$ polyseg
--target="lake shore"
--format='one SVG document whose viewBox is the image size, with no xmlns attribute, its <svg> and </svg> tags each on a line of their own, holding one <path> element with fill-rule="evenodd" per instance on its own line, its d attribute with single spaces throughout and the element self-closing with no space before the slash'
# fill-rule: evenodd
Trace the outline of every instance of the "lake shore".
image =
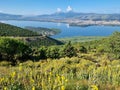
<svg viewBox="0 0 120 90">
<path fill-rule="evenodd" d="M 48 22 L 32 21 L 20 21 L 12 20 L 14 21 L 8 20 L 9 21 L 4 21 L 4 23 L 10 24 L 16 26 L 24 28 L 26 26 L 39 27 L 52 28 L 56 28 L 61 30 L 61 33 L 60 33 L 51 37 L 56 38 L 62 38 L 66 37 L 81 36 L 107 36 L 111 35 L 114 31 L 120 31 L 120 26 L 95 26 L 97 25 L 93 26 L 88 26 L 90 27 L 84 26 L 71 26 L 68 24 L 64 22 L 63 23 L 61 22 L 62 23 L 57 23 L 57 20 L 55 23 L 54 21 Z"/>
<path fill-rule="evenodd" d="M 66 23 L 70 25 L 71 26 L 84 26 L 82 27 L 89 26 L 120 26 L 120 21 L 115 20 L 111 21 L 100 21 L 102 20 L 98 21 L 90 20 L 86 20 L 72 19 L 65 19 L 61 20 L 48 20 L 51 22 L 62 23 Z"/>
</svg>

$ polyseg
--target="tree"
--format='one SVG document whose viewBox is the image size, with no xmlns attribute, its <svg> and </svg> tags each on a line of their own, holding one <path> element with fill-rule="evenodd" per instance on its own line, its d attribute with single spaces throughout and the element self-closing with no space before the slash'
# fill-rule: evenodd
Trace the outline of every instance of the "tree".
<svg viewBox="0 0 120 90">
<path fill-rule="evenodd" d="M 71 58 L 72 57 L 77 55 L 76 49 L 71 45 L 71 42 L 69 42 L 63 47 L 62 54 L 64 56 L 66 56 Z"/>
<path fill-rule="evenodd" d="M 20 58 L 23 59 L 29 56 L 30 50 L 31 50 L 28 46 L 21 42 L 17 40 L 8 38 L 1 38 L 0 41 L 0 51 L 3 58 L 3 59 L 7 59 L 8 61 L 12 62 L 13 65 L 15 65 L 17 61 L 16 60 Z"/>
<path fill-rule="evenodd" d="M 112 34 L 113 35 L 109 37 L 108 40 L 106 48 L 108 52 L 113 54 L 116 58 L 120 58 L 120 32 L 115 32 Z"/>
<path fill-rule="evenodd" d="M 42 59 L 46 59 L 47 58 L 46 53 L 47 49 L 45 47 L 41 47 L 40 49 L 39 47 L 39 58 Z"/>
<path fill-rule="evenodd" d="M 80 46 L 79 51 L 82 53 L 87 53 L 87 49 L 83 46 Z"/>
<path fill-rule="evenodd" d="M 50 48 L 49 47 L 47 51 L 46 55 L 47 53 L 47 58 L 50 58 L 55 59 L 60 58 L 59 48 L 55 47 L 51 47 Z"/>
</svg>

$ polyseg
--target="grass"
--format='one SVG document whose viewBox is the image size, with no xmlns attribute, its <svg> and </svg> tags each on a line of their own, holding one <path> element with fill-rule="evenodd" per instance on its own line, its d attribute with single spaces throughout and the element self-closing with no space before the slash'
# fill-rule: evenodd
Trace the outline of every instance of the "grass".
<svg viewBox="0 0 120 90">
<path fill-rule="evenodd" d="M 50 60 L 52 59 L 43 60 L 36 62 L 29 61 L 22 63 L 19 64 L 15 67 L 10 66 L 8 62 L 1 62 L 0 67 L 0 89 L 3 90 L 120 90 L 120 60 L 116 60 L 110 61 L 109 60 L 106 55 L 96 56 L 96 54 L 92 53 L 88 53 L 90 54 L 81 54 L 81 58 L 76 57 L 70 58 L 65 58 Z M 88 56 L 91 56 L 92 58 L 93 59 L 89 59 Z M 95 59 L 97 63 L 94 62 Z"/>
</svg>

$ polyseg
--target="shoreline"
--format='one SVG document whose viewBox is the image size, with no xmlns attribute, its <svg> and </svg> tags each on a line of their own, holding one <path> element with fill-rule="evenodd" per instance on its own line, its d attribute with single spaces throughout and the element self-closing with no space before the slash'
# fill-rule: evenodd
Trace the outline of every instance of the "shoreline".
<svg viewBox="0 0 120 90">
<path fill-rule="evenodd" d="M 69 25 L 70 26 L 78 26 L 82 27 L 95 26 L 120 26 L 120 21 L 115 20 L 111 21 L 104 21 L 102 20 L 98 21 L 88 20 L 84 20 L 70 19 L 56 20 L 55 19 L 49 20 L 45 20 L 42 19 L 38 20 L 0 20 L 0 22 L 1 22 L 5 23 L 2 21 L 32 21 L 43 22 L 47 22 L 60 23 L 64 23 Z"/>
</svg>

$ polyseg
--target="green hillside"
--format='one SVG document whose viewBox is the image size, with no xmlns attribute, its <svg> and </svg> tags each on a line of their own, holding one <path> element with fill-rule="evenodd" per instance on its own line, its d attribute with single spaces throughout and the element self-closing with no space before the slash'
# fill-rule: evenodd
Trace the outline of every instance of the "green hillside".
<svg viewBox="0 0 120 90">
<path fill-rule="evenodd" d="M 50 28 L 38 27 L 26 26 L 25 29 L 28 29 L 35 32 L 39 33 L 41 35 L 45 35 L 50 36 L 58 34 L 62 31 L 58 30 L 60 29 Z"/>
<path fill-rule="evenodd" d="M 58 45 L 62 45 L 63 43 L 62 42 L 55 39 L 51 38 L 47 36 L 40 36 L 36 37 L 24 37 L 18 38 L 23 41 L 30 46 L 35 47 L 45 46 Z"/>
<path fill-rule="evenodd" d="M 26 29 L 21 28 L 16 26 L 11 25 L 2 23 L 0 23 L 0 35 L 1 37 L 14 38 L 14 37 L 19 40 L 24 41 L 27 45 L 36 47 L 43 46 L 43 45 L 46 46 L 55 45 L 59 45 L 63 44 L 63 43 L 57 40 L 51 38 L 44 35 L 44 36 L 41 35 L 37 32 Z"/>
<path fill-rule="evenodd" d="M 38 32 L 34 32 L 27 29 L 25 29 L 15 26 L 3 23 L 0 23 L 0 36 L 21 36 L 19 37 L 24 36 L 36 36 L 40 35 L 36 33 Z"/>
</svg>

